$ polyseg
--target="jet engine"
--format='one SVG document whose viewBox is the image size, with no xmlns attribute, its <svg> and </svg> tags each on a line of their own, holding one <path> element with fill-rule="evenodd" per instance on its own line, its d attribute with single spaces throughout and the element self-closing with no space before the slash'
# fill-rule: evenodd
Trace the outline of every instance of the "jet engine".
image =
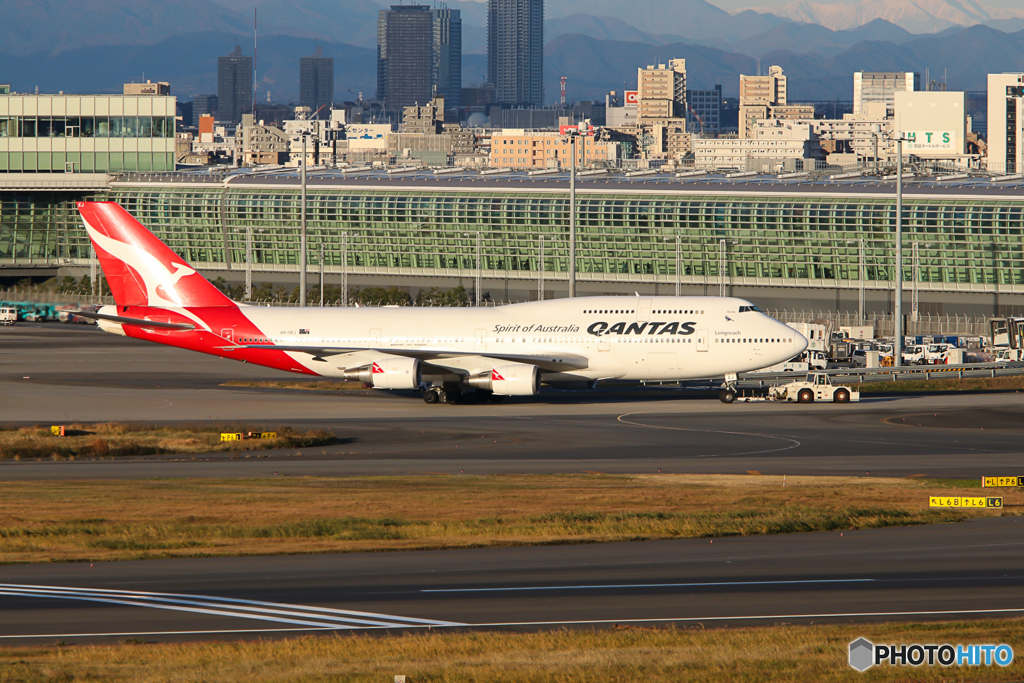
<svg viewBox="0 0 1024 683">
<path fill-rule="evenodd" d="M 539 392 L 540 384 L 540 371 L 535 365 L 517 363 L 495 367 L 488 371 L 467 378 L 466 382 L 471 386 L 478 389 L 490 390 L 497 395 L 522 396 L 535 395 Z"/>
<path fill-rule="evenodd" d="M 379 360 L 369 364 L 346 369 L 343 374 L 344 378 L 348 380 L 359 381 L 380 389 L 417 389 L 421 383 L 420 360 L 412 358 L 396 357 Z"/>
</svg>

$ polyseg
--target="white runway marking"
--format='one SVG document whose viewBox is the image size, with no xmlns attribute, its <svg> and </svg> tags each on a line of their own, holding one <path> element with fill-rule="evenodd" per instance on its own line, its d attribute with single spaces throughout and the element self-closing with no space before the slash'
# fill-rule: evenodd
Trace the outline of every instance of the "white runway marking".
<svg viewBox="0 0 1024 683">
<path fill-rule="evenodd" d="M 636 584 L 582 585 L 511 587 L 479 588 L 427 589 L 420 590 L 421 593 L 452 593 L 485 592 L 532 591 L 559 590 L 618 589 L 639 588 L 690 587 L 756 586 L 853 583 L 874 582 L 876 579 L 864 578 L 856 579 L 800 580 L 755 581 L 741 582 L 672 583 Z"/>
<path fill-rule="evenodd" d="M 765 434 L 733 431 L 697 429 L 691 428 L 650 425 L 623 419 L 639 415 L 675 416 L 669 413 L 629 413 L 618 416 L 617 421 L 628 425 L 654 429 L 714 434 L 724 434 L 755 437 L 790 442 L 788 446 L 772 449 L 753 451 L 701 455 L 688 457 L 710 457 L 731 456 L 748 455 L 780 452 L 793 449 L 801 446 L 801 442 L 791 438 Z"/>
<path fill-rule="evenodd" d="M 366 612 L 258 601 L 196 595 L 117 590 L 11 584 L 0 584 L 0 595 L 84 601 L 248 619 L 316 629 L 344 629 L 458 626 L 463 624 L 451 622 L 413 618 Z M 32 636 L 3 636 L 8 637 L 36 637 Z"/>
</svg>

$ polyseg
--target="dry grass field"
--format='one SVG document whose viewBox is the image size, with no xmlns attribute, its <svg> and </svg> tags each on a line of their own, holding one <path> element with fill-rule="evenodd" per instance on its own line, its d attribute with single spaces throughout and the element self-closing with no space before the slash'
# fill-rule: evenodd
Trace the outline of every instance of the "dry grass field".
<svg viewBox="0 0 1024 683">
<path fill-rule="evenodd" d="M 0 459 L 52 458 L 57 459 L 91 458 L 167 454 L 185 454 L 292 448 L 327 445 L 338 441 L 333 434 L 320 430 L 301 433 L 286 426 L 276 428 L 277 439 L 245 439 L 241 441 L 221 442 L 220 437 L 222 432 L 246 434 L 260 429 L 243 425 L 197 426 L 168 426 L 152 427 L 114 423 L 65 425 L 65 437 L 53 436 L 50 426 L 38 425 L 31 427 L 0 427 Z"/>
<path fill-rule="evenodd" d="M 187 480 L 6 482 L 0 500 L 0 563 L 116 560 L 166 557 L 288 554 L 578 543 L 692 537 L 709 537 L 870 528 L 959 521 L 970 517 L 994 514 L 1018 514 L 1024 495 L 1015 489 L 999 489 L 1007 506 L 1002 510 L 928 509 L 928 495 L 980 495 L 979 482 L 908 479 L 702 475 L 579 475 L 441 476 Z"/>
<path fill-rule="evenodd" d="M 288 640 L 227 643 L 144 644 L 136 643 L 107 646 L 72 646 L 0 648 L 0 683 L 49 683 L 55 681 L 93 681 L 145 683 L 223 682 L 270 683 L 384 682 L 405 674 L 409 683 L 439 682 L 452 683 L 683 683 L 854 682 L 1021 681 L 1024 670 L 1020 656 L 1009 667 L 875 667 L 861 674 L 848 666 L 848 643 L 862 635 L 875 643 L 909 644 L 914 643 L 1019 643 L 1024 619 L 1004 620 L 915 624 L 886 624 L 787 626 L 731 629 L 621 629 L 519 633 L 485 632 L 461 633 L 427 632 L 389 636 L 361 635 L 313 636 Z"/>
</svg>

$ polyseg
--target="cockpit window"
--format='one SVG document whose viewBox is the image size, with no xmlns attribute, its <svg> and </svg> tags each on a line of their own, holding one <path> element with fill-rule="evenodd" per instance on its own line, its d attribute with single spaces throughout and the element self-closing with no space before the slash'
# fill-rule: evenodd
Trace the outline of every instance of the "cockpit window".
<svg viewBox="0 0 1024 683">
<path fill-rule="evenodd" d="M 749 311 L 757 312 L 761 312 L 757 306 L 753 305 L 747 306 L 740 306 L 738 312 L 751 312 Z"/>
</svg>

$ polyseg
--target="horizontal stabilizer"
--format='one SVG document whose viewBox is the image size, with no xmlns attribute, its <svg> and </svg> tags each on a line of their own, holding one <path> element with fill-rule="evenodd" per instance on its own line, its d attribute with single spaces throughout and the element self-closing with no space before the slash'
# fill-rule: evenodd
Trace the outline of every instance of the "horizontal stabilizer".
<svg viewBox="0 0 1024 683">
<path fill-rule="evenodd" d="M 70 311 L 71 314 L 90 319 L 103 320 L 118 323 L 124 325 L 130 325 L 142 327 L 175 330 L 194 330 L 196 326 L 189 323 L 179 323 L 161 322 L 142 319 L 111 315 L 90 311 Z"/>
</svg>

